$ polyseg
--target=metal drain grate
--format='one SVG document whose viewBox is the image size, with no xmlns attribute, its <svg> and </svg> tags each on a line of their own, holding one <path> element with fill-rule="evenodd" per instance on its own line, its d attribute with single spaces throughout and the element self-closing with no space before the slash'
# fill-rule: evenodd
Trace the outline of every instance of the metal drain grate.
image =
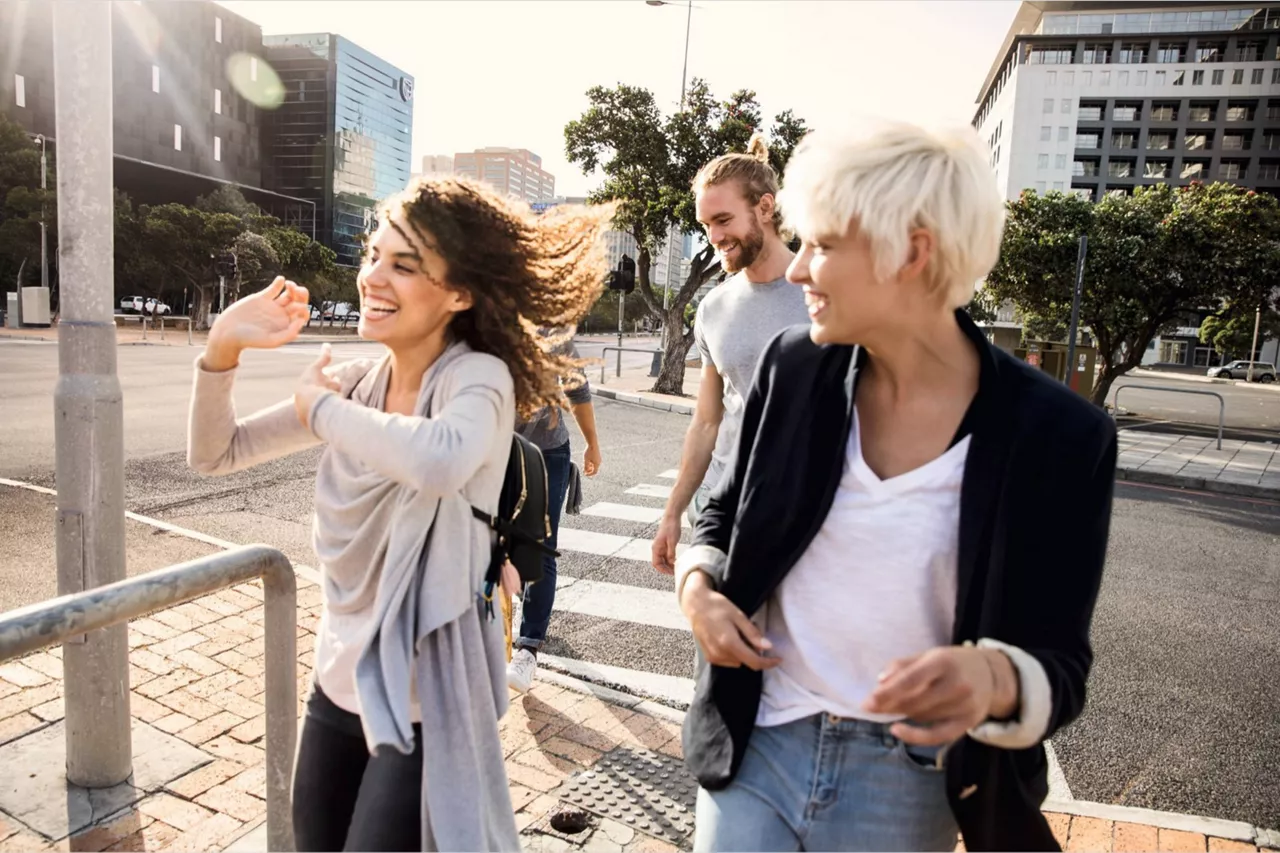
<svg viewBox="0 0 1280 853">
<path fill-rule="evenodd" d="M 603 817 L 611 819 L 658 839 L 680 845 L 692 838 L 697 784 L 679 760 L 650 751 L 618 746 L 608 752 L 592 767 L 569 778 L 555 793 L 558 798 Z"/>
</svg>

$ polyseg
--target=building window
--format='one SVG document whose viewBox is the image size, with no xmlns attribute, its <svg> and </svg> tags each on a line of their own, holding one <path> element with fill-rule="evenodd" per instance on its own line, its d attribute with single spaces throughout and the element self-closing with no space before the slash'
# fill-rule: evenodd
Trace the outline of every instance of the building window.
<svg viewBox="0 0 1280 853">
<path fill-rule="evenodd" d="M 1073 48 L 1066 46 L 1048 46 L 1043 48 L 1037 47 L 1029 47 L 1026 57 L 1027 64 L 1034 65 L 1068 65 L 1072 63 L 1073 57 Z"/>
<path fill-rule="evenodd" d="M 1075 81 L 1075 71 L 1066 71 L 1064 74 L 1064 86 L 1069 87 L 1073 86 Z"/>
<path fill-rule="evenodd" d="M 1038 194 L 1043 195 L 1046 190 L 1046 182 L 1040 181 L 1035 183 L 1035 189 Z"/>
<path fill-rule="evenodd" d="M 1052 126 L 1041 126 L 1040 141 L 1045 142 L 1051 141 L 1052 130 Z"/>
<path fill-rule="evenodd" d="M 1082 74 L 1082 84 L 1086 87 L 1091 87 L 1093 84 L 1093 71 L 1084 71 Z"/>
<path fill-rule="evenodd" d="M 1280 68 L 1276 68 L 1272 70 L 1271 84 L 1276 86 L 1280 86 Z"/>
<path fill-rule="evenodd" d="M 152 65 L 151 70 L 151 86 L 153 93 L 160 93 L 160 70 L 158 65 Z"/>
<path fill-rule="evenodd" d="M 1092 201 L 1094 192 L 1092 188 L 1082 187 L 1071 187 L 1070 194 L 1086 201 Z"/>
<path fill-rule="evenodd" d="M 1241 62 L 1252 62 L 1261 60 L 1261 47 L 1259 42 L 1239 42 L 1230 60 L 1230 61 Z"/>
<path fill-rule="evenodd" d="M 1225 43 L 1200 43 L 1195 53 L 1195 61 L 1198 63 L 1211 63 L 1223 61 L 1225 50 Z"/>
<path fill-rule="evenodd" d="M 1134 149 L 1137 147 L 1137 134 L 1133 132 L 1113 132 L 1110 146 L 1114 149 L 1123 149 L 1121 150 Z"/>
<path fill-rule="evenodd" d="M 1268 103 L 1267 116 L 1268 121 L 1280 121 L 1280 102 L 1272 101 Z"/>
<path fill-rule="evenodd" d="M 217 136 L 214 137 L 213 155 L 215 162 L 221 162 L 221 138 Z"/>
<path fill-rule="evenodd" d="M 1242 164 L 1234 161 L 1225 161 L 1220 164 L 1218 177 L 1221 179 L 1232 180 L 1238 180 L 1243 177 L 1244 171 Z"/>
<path fill-rule="evenodd" d="M 1125 87 L 1129 85 L 1130 81 L 1130 72 L 1126 70 L 1118 71 L 1117 84 L 1118 86 Z"/>
<path fill-rule="evenodd" d="M 1222 69 L 1213 70 L 1211 77 L 1211 85 L 1218 86 L 1222 85 L 1224 80 L 1224 72 Z"/>
<path fill-rule="evenodd" d="M 1260 180 L 1280 180 L 1280 163 L 1273 162 L 1269 163 L 1261 163 L 1259 166 L 1259 174 L 1258 176 Z"/>
<path fill-rule="evenodd" d="M 1058 129 L 1058 142 L 1063 143 L 1067 142 L 1069 138 L 1070 128 L 1065 126 L 1060 126 Z"/>
<path fill-rule="evenodd" d="M 222 115 L 222 93 L 220 89 L 215 89 L 214 94 L 214 110 L 215 114 Z"/>
<path fill-rule="evenodd" d="M 1141 64 L 1145 62 L 1145 56 L 1146 52 L 1144 44 L 1139 43 L 1123 43 L 1117 57 L 1118 64 Z"/>
<path fill-rule="evenodd" d="M 219 16 L 215 16 L 215 42 L 220 44 L 223 40 L 223 19 Z"/>
<path fill-rule="evenodd" d="M 1157 87 L 1163 87 L 1167 85 L 1167 72 L 1163 71 L 1156 71 L 1154 80 Z"/>
<path fill-rule="evenodd" d="M 1192 122 L 1210 122 L 1214 120 L 1214 108 L 1209 105 L 1193 105 L 1189 107 L 1189 120 Z"/>
<path fill-rule="evenodd" d="M 1194 70 L 1192 76 L 1192 85 L 1196 86 L 1203 85 L 1204 79 L 1204 70 Z"/>
<path fill-rule="evenodd" d="M 174 124 L 174 148 L 177 152 L 182 150 L 182 129 L 180 125 Z"/>
<path fill-rule="evenodd" d="M 1280 150 L 1280 133 L 1274 132 L 1265 132 L 1262 137 L 1261 146 L 1263 150 L 1274 151 Z"/>
<path fill-rule="evenodd" d="M 1180 175 L 1180 179 L 1201 179 L 1207 169 L 1207 162 L 1201 161 L 1194 161 L 1184 160 Z"/>
<path fill-rule="evenodd" d="M 1264 69 L 1260 68 L 1256 68 L 1251 71 L 1251 85 L 1259 85 L 1263 84 L 1264 78 Z"/>
<path fill-rule="evenodd" d="M 1185 44 L 1165 42 L 1160 42 L 1156 54 L 1156 63 L 1182 63 L 1186 47 Z"/>
<path fill-rule="evenodd" d="M 1095 64 L 1107 64 L 1109 57 L 1109 49 L 1106 45 L 1100 44 L 1086 44 L 1083 53 L 1082 64 L 1092 65 Z"/>
<path fill-rule="evenodd" d="M 1043 100 L 1043 113 L 1047 114 L 1051 114 L 1054 109 L 1054 99 L 1048 98 Z"/>
<path fill-rule="evenodd" d="M 1173 84 L 1175 86 L 1181 86 L 1185 84 L 1185 78 L 1186 72 L 1183 70 L 1174 71 Z"/>
<path fill-rule="evenodd" d="M 1139 107 L 1131 105 L 1118 105 L 1113 108 L 1113 121 L 1119 121 L 1130 122 L 1139 120 Z"/>
<path fill-rule="evenodd" d="M 1066 154 L 1055 154 L 1055 169 L 1061 170 L 1066 168 Z"/>
<path fill-rule="evenodd" d="M 1170 176 L 1172 165 L 1171 161 L 1163 160 L 1147 160 L 1144 165 L 1143 178 L 1156 178 L 1165 179 Z"/>
<path fill-rule="evenodd" d="M 1209 147 L 1209 138 L 1207 134 L 1189 134 L 1184 137 L 1184 150 L 1207 150 Z"/>
<path fill-rule="evenodd" d="M 1070 114 L 1072 110 L 1072 105 L 1073 103 L 1071 99 L 1065 99 L 1065 98 L 1061 100 L 1061 110 L 1062 114 Z"/>
<path fill-rule="evenodd" d="M 1100 74 L 1100 85 L 1105 87 L 1110 85 L 1111 75 L 1111 71 L 1101 71 Z"/>
<path fill-rule="evenodd" d="M 1231 122 L 1242 121 L 1247 122 L 1253 120 L 1253 110 L 1251 106 L 1240 104 L 1228 105 L 1226 113 L 1226 120 Z"/>
<path fill-rule="evenodd" d="M 1078 111 L 1078 121 L 1101 121 L 1103 107 L 1099 105 L 1082 105 Z"/>
<path fill-rule="evenodd" d="M 1153 104 L 1151 111 L 1151 121 L 1169 122 L 1173 122 L 1177 120 L 1177 107 L 1173 104 Z"/>
<path fill-rule="evenodd" d="M 1050 88 L 1056 86 L 1057 78 L 1057 71 L 1048 71 L 1047 74 L 1047 84 Z"/>
<path fill-rule="evenodd" d="M 1233 69 L 1232 85 L 1242 85 L 1244 78 L 1244 69 Z"/>
<path fill-rule="evenodd" d="M 258 60 L 256 56 L 250 56 L 250 80 L 254 82 L 258 81 Z"/>
<path fill-rule="evenodd" d="M 1049 168 L 1049 154 L 1038 154 L 1037 166 L 1038 170 L 1043 171 Z"/>
<path fill-rule="evenodd" d="M 1099 164 L 1097 160 L 1074 160 L 1072 168 L 1072 175 L 1075 177 L 1096 177 L 1099 172 Z"/>
<path fill-rule="evenodd" d="M 1143 70 L 1136 71 L 1136 80 L 1138 86 L 1145 86 L 1147 83 L 1147 71 Z"/>
<path fill-rule="evenodd" d="M 1122 198 L 1129 195 L 1129 191 L 1124 187 L 1107 187 L 1105 191 L 1105 196 L 1115 198 Z"/>
<path fill-rule="evenodd" d="M 1224 150 L 1246 150 L 1248 147 L 1246 135 L 1239 133 L 1228 133 L 1223 135 L 1221 148 Z"/>
<path fill-rule="evenodd" d="M 1096 149 L 1100 148 L 1100 134 L 1096 133 L 1086 133 L 1084 134 L 1077 134 L 1076 141 L 1076 149 Z"/>
<path fill-rule="evenodd" d="M 18 108 L 26 108 L 25 93 L 25 79 L 23 75 L 14 74 L 14 83 L 15 103 Z"/>
<path fill-rule="evenodd" d="M 1134 161 L 1126 160 L 1110 160 L 1108 168 L 1108 176 L 1115 178 L 1130 178 L 1134 177 L 1135 171 L 1135 165 Z"/>
<path fill-rule="evenodd" d="M 1160 362 L 1167 364 L 1184 364 L 1186 360 L 1186 356 L 1188 345 L 1186 341 L 1160 341 Z"/>
<path fill-rule="evenodd" d="M 1149 133 L 1147 139 L 1147 150 L 1169 150 L 1173 148 L 1173 133 Z"/>
</svg>

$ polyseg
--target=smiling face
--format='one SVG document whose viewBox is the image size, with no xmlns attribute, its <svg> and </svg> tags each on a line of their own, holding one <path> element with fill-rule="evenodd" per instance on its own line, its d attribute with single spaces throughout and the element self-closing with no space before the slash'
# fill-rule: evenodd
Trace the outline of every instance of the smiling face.
<svg viewBox="0 0 1280 853">
<path fill-rule="evenodd" d="M 370 241 L 357 281 L 361 305 L 359 331 L 362 338 L 380 342 L 393 349 L 399 346 L 415 346 L 446 328 L 456 314 L 471 307 L 473 298 L 467 291 L 447 284 L 448 267 L 443 258 L 426 244 L 421 236 L 405 221 L 400 211 L 384 216 Z"/>
<path fill-rule="evenodd" d="M 705 228 L 710 244 L 716 248 L 723 270 L 732 274 L 748 268 L 760 257 L 765 245 L 764 225 L 773 216 L 773 197 L 765 194 L 755 206 L 749 203 L 737 181 L 728 181 L 699 190 L 696 197 L 696 213 L 698 221 Z"/>
</svg>

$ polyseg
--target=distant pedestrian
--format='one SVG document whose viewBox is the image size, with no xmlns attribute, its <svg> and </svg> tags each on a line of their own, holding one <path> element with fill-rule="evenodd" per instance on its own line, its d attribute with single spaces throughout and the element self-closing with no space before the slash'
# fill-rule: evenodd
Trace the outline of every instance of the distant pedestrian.
<svg viewBox="0 0 1280 853">
<path fill-rule="evenodd" d="M 302 726 L 294 784 L 294 828 L 298 850 L 519 850 L 498 727 L 508 702 L 502 622 L 488 617 L 481 595 L 494 535 L 471 511 L 496 512 L 517 419 L 562 402 L 560 377 L 573 367 L 568 358 L 546 351 L 530 325 L 570 325 L 591 308 L 607 270 L 599 237 L 610 218 L 611 208 L 563 208 L 538 218 L 476 183 L 450 178 L 418 181 L 383 207 L 358 276 L 361 337 L 385 344 L 387 355 L 329 367 L 329 348 L 303 373 L 292 399 L 240 420 L 231 398 L 242 351 L 276 348 L 295 339 L 310 315 L 307 289 L 283 279 L 229 307 L 217 320 L 195 369 L 188 460 L 202 474 L 226 474 L 324 443 L 317 471 L 313 541 L 324 584 L 324 608 L 317 636 L 315 679 Z"/>
<path fill-rule="evenodd" d="M 844 133 L 820 130 L 803 140 L 787 169 L 780 207 L 803 241 L 787 277 L 804 290 L 812 324 L 775 337 L 761 360 L 728 473 L 699 518 L 692 547 L 678 560 L 677 595 L 709 665 L 701 672 L 684 728 L 684 755 L 699 783 L 694 850 L 952 850 L 958 829 L 969 850 L 1050 850 L 1058 845 L 1040 809 L 1047 792 L 1045 740 L 1081 713 L 1092 656 L 1088 634 L 1106 554 L 1117 451 L 1116 429 L 1106 414 L 1066 388 L 993 347 L 963 309 L 999 254 L 1005 206 L 973 131 L 933 132 L 903 123 Z"/>
<path fill-rule="evenodd" d="M 784 328 L 809 321 L 802 294 L 785 280 L 785 273 L 794 256 L 780 234 L 781 217 L 777 208 L 778 178 L 768 162 L 768 149 L 759 134 L 751 138 L 747 153 L 724 154 L 702 167 L 693 183 L 697 215 L 711 245 L 717 249 L 721 267 L 730 277 L 711 291 L 697 306 L 693 335 L 703 363 L 695 410 L 684 440 L 679 470 L 652 545 L 652 563 L 659 572 L 672 574 L 686 510 L 691 521 L 702 511 L 713 488 L 720 482 L 740 429 L 744 399 L 766 343 Z"/>
<path fill-rule="evenodd" d="M 555 599 L 558 570 L 556 558 L 547 555 L 543 560 L 543 580 L 525 587 L 521 596 L 521 620 L 519 637 L 514 641 L 515 650 L 508 668 L 508 686 L 522 693 L 530 689 L 537 670 L 537 654 L 545 642 Z M 547 468 L 551 533 L 547 544 L 556 547 L 561 516 L 573 466 L 570 433 L 564 419 L 564 408 L 547 406 L 518 430 L 541 450 Z M 565 383 L 568 405 L 585 441 L 582 473 L 592 478 L 598 473 L 602 460 L 589 382 L 581 369 L 576 369 Z M 571 338 L 557 345 L 556 352 L 578 361 L 579 355 Z"/>
</svg>

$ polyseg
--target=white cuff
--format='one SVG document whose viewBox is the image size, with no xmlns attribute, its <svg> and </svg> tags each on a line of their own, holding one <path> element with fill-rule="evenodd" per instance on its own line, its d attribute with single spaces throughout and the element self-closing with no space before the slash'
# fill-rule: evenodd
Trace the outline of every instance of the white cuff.
<svg viewBox="0 0 1280 853">
<path fill-rule="evenodd" d="M 993 639 L 983 638 L 978 641 L 977 647 L 996 649 L 1004 653 L 1014 665 L 1019 677 L 1019 709 L 1015 719 L 1005 722 L 992 721 L 981 724 L 970 731 L 969 736 L 978 741 L 997 748 L 1012 749 L 1030 748 L 1040 743 L 1047 733 L 1052 707 L 1052 692 L 1047 675 L 1041 663 L 1033 656 L 1021 649 Z"/>
<path fill-rule="evenodd" d="M 704 571 L 718 584 L 723 575 L 727 555 L 716 547 L 705 545 L 693 545 L 677 557 L 675 568 L 675 590 L 678 603 L 684 583 L 691 571 Z"/>
</svg>

